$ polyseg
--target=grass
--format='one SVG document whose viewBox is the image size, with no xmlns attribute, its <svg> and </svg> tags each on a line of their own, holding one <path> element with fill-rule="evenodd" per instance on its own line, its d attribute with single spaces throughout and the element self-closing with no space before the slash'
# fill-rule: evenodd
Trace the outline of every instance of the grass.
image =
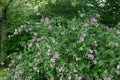
<svg viewBox="0 0 120 80">
<path fill-rule="evenodd" d="M 0 67 L 0 80 L 9 74 L 8 73 L 8 72 L 6 68 Z"/>
</svg>

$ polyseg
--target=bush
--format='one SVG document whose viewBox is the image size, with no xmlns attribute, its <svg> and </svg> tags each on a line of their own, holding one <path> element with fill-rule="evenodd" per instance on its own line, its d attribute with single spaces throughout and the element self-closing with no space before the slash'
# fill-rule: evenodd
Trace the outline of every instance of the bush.
<svg viewBox="0 0 120 80">
<path fill-rule="evenodd" d="M 13 38 L 16 36 L 21 35 L 21 38 L 22 39 L 19 43 L 23 48 L 21 51 L 15 52 L 11 55 L 12 59 L 10 64 L 9 65 L 9 70 L 11 74 L 8 76 L 9 80 L 17 80 L 15 79 L 22 80 L 73 80 L 98 80 L 103 79 L 108 80 L 112 79 L 117 80 L 120 74 L 120 62 L 119 49 L 120 47 L 119 42 L 120 44 L 119 35 L 120 33 L 118 29 L 105 27 L 104 25 L 100 24 L 97 22 L 98 14 L 97 17 L 93 18 L 88 18 L 84 20 L 79 19 L 67 20 L 63 21 L 64 19 L 60 17 L 58 18 L 51 18 L 53 19 L 46 18 L 41 20 L 41 22 L 37 22 L 36 25 L 28 24 L 30 25 L 23 25 L 23 27 L 21 27 L 15 30 L 14 34 L 9 38 Z M 23 36 L 27 34 L 29 34 L 30 38 L 26 40 L 25 41 L 22 37 Z M 18 32 L 20 28 L 21 32 Z"/>
</svg>

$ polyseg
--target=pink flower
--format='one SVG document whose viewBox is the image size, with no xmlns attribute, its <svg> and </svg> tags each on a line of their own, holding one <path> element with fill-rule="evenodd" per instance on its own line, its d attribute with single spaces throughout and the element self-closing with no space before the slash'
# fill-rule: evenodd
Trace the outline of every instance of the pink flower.
<svg viewBox="0 0 120 80">
<path fill-rule="evenodd" d="M 95 60 L 92 62 L 95 64 L 97 64 L 97 61 Z"/>
<path fill-rule="evenodd" d="M 31 42 L 29 45 L 28 43 L 28 48 L 31 48 L 33 44 Z"/>
<path fill-rule="evenodd" d="M 68 80 L 71 80 L 71 76 L 68 76 Z"/>
<path fill-rule="evenodd" d="M 116 34 L 120 34 L 120 31 L 118 29 L 116 33 Z"/>
<path fill-rule="evenodd" d="M 50 53 L 50 49 L 48 49 L 47 54 L 49 57 Z"/>
<path fill-rule="evenodd" d="M 35 14 L 38 16 L 41 14 L 39 12 Z"/>
<path fill-rule="evenodd" d="M 119 43 L 114 43 L 114 47 L 115 45 L 117 48 L 118 44 Z"/>
<path fill-rule="evenodd" d="M 32 31 L 32 28 L 27 29 L 30 31 Z"/>
<path fill-rule="evenodd" d="M 47 27 L 49 28 L 47 29 L 52 30 L 52 27 L 50 26 Z"/>
<path fill-rule="evenodd" d="M 36 45 L 36 50 L 40 49 L 40 47 L 38 43 Z"/>
<path fill-rule="evenodd" d="M 74 66 L 74 63 L 70 63 L 70 66 Z"/>
<path fill-rule="evenodd" d="M 38 43 L 41 39 L 42 38 L 37 38 L 36 40 Z"/>
<path fill-rule="evenodd" d="M 104 80 L 111 80 L 111 78 L 109 76 L 108 78 L 104 78 Z"/>
<path fill-rule="evenodd" d="M 78 80 L 82 80 L 82 76 L 81 78 L 79 75 Z"/>
<path fill-rule="evenodd" d="M 51 60 L 52 63 L 55 63 L 55 59 L 53 57 Z"/>
<path fill-rule="evenodd" d="M 33 37 L 32 42 L 35 42 L 36 40 L 36 38 L 34 38 Z"/>
<path fill-rule="evenodd" d="M 64 35 L 66 33 L 62 32 L 61 31 L 61 35 Z"/>
<path fill-rule="evenodd" d="M 82 59 L 77 57 L 76 56 L 76 61 L 80 61 Z"/>
<path fill-rule="evenodd" d="M 98 51 L 96 50 L 92 50 L 96 53 Z"/>
<path fill-rule="evenodd" d="M 6 63 L 2 62 L 1 61 L 1 65 L 4 65 Z"/>
<path fill-rule="evenodd" d="M 29 80 L 33 79 L 32 78 L 32 75 L 30 75 L 29 78 Z"/>
<path fill-rule="evenodd" d="M 49 18 L 47 16 L 45 19 L 46 23 L 50 22 L 49 21 Z"/>
<path fill-rule="evenodd" d="M 21 59 L 21 55 L 19 55 L 18 58 L 19 61 Z"/>
<path fill-rule="evenodd" d="M 62 66 L 59 70 L 60 72 L 64 72 L 65 71 L 63 67 Z"/>
<path fill-rule="evenodd" d="M 60 55 L 56 53 L 54 56 L 57 60 L 58 59 L 60 58 Z"/>
<path fill-rule="evenodd" d="M 16 28 L 14 34 L 15 35 L 19 34 L 18 33 L 18 30 Z"/>
<path fill-rule="evenodd" d="M 63 76 L 62 75 L 59 79 L 59 80 L 63 80 Z"/>
<path fill-rule="evenodd" d="M 84 27 L 88 27 L 89 25 L 90 24 L 86 23 L 85 22 Z"/>
<path fill-rule="evenodd" d="M 30 62 L 29 64 L 30 68 L 32 65 Z"/>
<path fill-rule="evenodd" d="M 83 33 L 83 37 L 87 36 L 86 35 L 86 33 Z"/>
<path fill-rule="evenodd" d="M 36 26 L 39 27 L 40 25 L 40 23 L 38 22 L 36 22 Z"/>
<path fill-rule="evenodd" d="M 84 41 L 84 37 L 80 37 L 79 41 L 80 40 L 82 43 Z"/>
<path fill-rule="evenodd" d="M 24 73 L 23 70 L 19 70 L 19 74 L 23 75 L 22 74 Z"/>
<path fill-rule="evenodd" d="M 12 35 L 8 35 L 8 38 L 12 37 L 10 36 Z"/>
<path fill-rule="evenodd" d="M 94 51 L 90 49 L 89 52 L 89 53 L 93 53 Z"/>
<path fill-rule="evenodd" d="M 22 78 L 18 78 L 18 80 L 22 80 Z"/>
<path fill-rule="evenodd" d="M 115 44 L 111 41 L 110 40 L 109 45 L 112 45 Z"/>
<path fill-rule="evenodd" d="M 40 72 L 38 68 L 36 72 L 39 73 Z"/>
<path fill-rule="evenodd" d="M 37 69 L 37 67 L 35 67 L 32 69 L 36 71 Z"/>
<path fill-rule="evenodd" d="M 55 64 L 53 62 L 51 65 L 50 63 L 50 68 L 54 68 Z"/>
<path fill-rule="evenodd" d="M 98 44 L 96 40 L 94 42 L 95 46 L 98 46 Z"/>
<path fill-rule="evenodd" d="M 96 28 L 97 27 L 100 25 L 97 23 L 94 24 Z"/>
<path fill-rule="evenodd" d="M 33 70 L 39 73 L 39 69 L 36 67 L 34 67 Z"/>
<path fill-rule="evenodd" d="M 98 14 L 96 14 L 96 17 L 100 17 L 100 15 Z"/>
<path fill-rule="evenodd" d="M 74 69 L 73 72 L 76 73 L 79 71 L 76 69 Z"/>
<path fill-rule="evenodd" d="M 19 76 L 15 75 L 13 77 L 14 79 L 18 77 Z"/>
<path fill-rule="evenodd" d="M 88 54 L 88 58 L 93 59 L 94 57 L 94 55 L 92 54 Z"/>
<path fill-rule="evenodd" d="M 34 58 L 34 62 L 37 62 L 37 58 Z"/>
<path fill-rule="evenodd" d="M 96 44 L 97 42 L 95 39 L 94 43 Z"/>
<path fill-rule="evenodd" d="M 18 29 L 18 32 L 21 32 L 21 29 Z"/>
<path fill-rule="evenodd" d="M 11 60 L 11 63 L 15 63 L 15 60 Z"/>
<path fill-rule="evenodd" d="M 94 18 L 92 18 L 90 19 L 91 23 L 97 22 L 98 21 Z"/>
<path fill-rule="evenodd" d="M 103 80 L 100 78 L 96 79 L 99 80 Z"/>
<path fill-rule="evenodd" d="M 49 20 L 49 18 L 45 18 L 44 26 L 46 26 L 48 24 Z"/>
<path fill-rule="evenodd" d="M 80 43 L 84 41 L 84 37 L 80 37 L 80 39 L 76 42 L 79 43 Z"/>
<path fill-rule="evenodd" d="M 117 69 L 120 69 L 120 65 L 117 65 Z"/>
</svg>

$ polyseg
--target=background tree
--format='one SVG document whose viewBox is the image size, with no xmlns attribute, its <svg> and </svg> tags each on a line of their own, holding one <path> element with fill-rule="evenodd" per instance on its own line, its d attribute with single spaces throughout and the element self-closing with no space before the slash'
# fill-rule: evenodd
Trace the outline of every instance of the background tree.
<svg viewBox="0 0 120 80">
<path fill-rule="evenodd" d="M 116 25 L 120 20 L 120 16 L 119 18 L 120 14 L 120 0 L 106 0 L 105 3 L 104 7 L 100 10 L 100 12 L 102 20 L 101 22 L 104 24 L 106 24 L 108 26 L 112 27 L 116 26 Z"/>
<path fill-rule="evenodd" d="M 92 5 L 90 10 L 94 9 L 92 10 L 94 10 L 101 15 L 101 21 L 100 19 L 101 23 L 102 23 L 106 25 L 107 26 L 112 27 L 116 26 L 116 25 L 120 20 L 120 16 L 119 18 L 120 14 L 120 0 L 90 0 L 92 1 L 88 1 L 90 2 L 88 3 Z"/>
<path fill-rule="evenodd" d="M 2 1 L 0 0 L 0 2 L 2 9 L 2 14 L 1 18 L 2 22 L 1 33 L 2 31 L 1 36 L 1 41 L 2 41 L 6 38 L 7 34 L 5 31 L 8 27 L 8 13 L 9 7 L 13 0 L 5 1 L 4 0 Z M 3 49 L 3 44 L 1 42 L 1 50 Z M 2 53 L 2 50 L 1 52 L 2 57 L 4 54 L 5 53 Z"/>
</svg>

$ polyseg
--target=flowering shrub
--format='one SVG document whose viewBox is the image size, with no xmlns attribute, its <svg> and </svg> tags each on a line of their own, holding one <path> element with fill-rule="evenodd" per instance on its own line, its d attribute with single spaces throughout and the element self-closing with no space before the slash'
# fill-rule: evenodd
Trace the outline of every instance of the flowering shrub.
<svg viewBox="0 0 120 80">
<path fill-rule="evenodd" d="M 118 29 L 105 27 L 104 25 L 99 24 L 99 22 L 97 22 L 97 18 L 101 16 L 97 14 L 95 18 L 94 17 L 89 19 L 89 18 L 83 21 L 80 19 L 66 20 L 66 23 L 63 22 L 61 18 L 55 18 L 51 19 L 47 18 L 41 20 L 41 22 L 37 22 L 36 25 L 28 24 L 30 25 L 24 25 L 15 30 L 14 34 L 9 38 L 11 38 L 16 36 L 17 35 L 23 35 L 27 33 L 29 33 L 31 38 L 26 41 L 20 41 L 21 46 L 24 47 L 21 51 L 13 53 L 11 56 L 12 59 L 10 64 L 9 65 L 9 70 L 11 74 L 8 76 L 9 80 L 61 80 L 103 80 L 101 79 L 108 80 L 118 80 L 118 78 L 120 74 L 120 58 L 119 49 L 120 47 L 119 42 L 120 44 L 119 34 L 120 34 Z"/>
</svg>

